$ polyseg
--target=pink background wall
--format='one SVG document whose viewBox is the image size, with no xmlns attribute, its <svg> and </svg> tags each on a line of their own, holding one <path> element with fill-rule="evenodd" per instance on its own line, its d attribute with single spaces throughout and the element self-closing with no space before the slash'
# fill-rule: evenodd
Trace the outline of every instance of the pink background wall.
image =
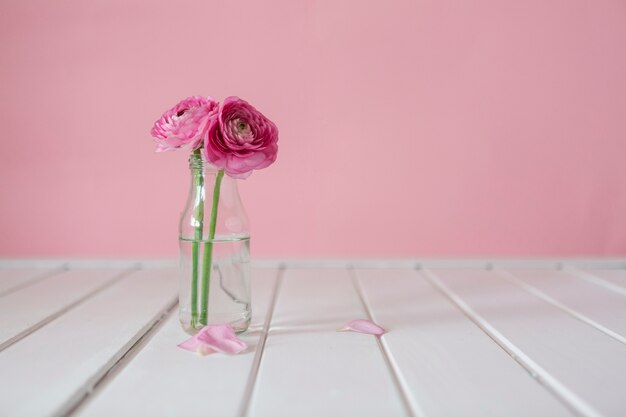
<svg viewBox="0 0 626 417">
<path fill-rule="evenodd" d="M 2 1 L 0 8 L 0 196 L 0 257 L 176 257 L 177 219 L 187 192 L 188 173 L 185 153 L 155 154 L 148 131 L 162 111 L 188 95 L 242 96 L 275 121 L 281 130 L 279 159 L 274 166 L 254 174 L 240 186 L 252 224 L 255 257 L 563 256 L 626 255 L 626 1 L 541 0 L 523 1 L 287 1 L 259 2 L 205 1 Z"/>
</svg>

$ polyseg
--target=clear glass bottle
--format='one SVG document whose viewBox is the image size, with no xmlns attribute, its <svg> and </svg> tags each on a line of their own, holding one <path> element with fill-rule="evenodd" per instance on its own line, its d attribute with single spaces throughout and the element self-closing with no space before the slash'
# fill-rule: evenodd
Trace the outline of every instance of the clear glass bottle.
<svg viewBox="0 0 626 417">
<path fill-rule="evenodd" d="M 207 324 L 230 323 L 238 334 L 248 329 L 251 316 L 249 228 L 247 218 L 239 196 L 237 181 L 217 169 L 202 158 L 199 151 L 195 151 L 190 157 L 191 184 L 188 198 L 180 219 L 179 229 L 180 269 L 179 314 L 181 324 L 186 332 L 193 334 Z"/>
</svg>

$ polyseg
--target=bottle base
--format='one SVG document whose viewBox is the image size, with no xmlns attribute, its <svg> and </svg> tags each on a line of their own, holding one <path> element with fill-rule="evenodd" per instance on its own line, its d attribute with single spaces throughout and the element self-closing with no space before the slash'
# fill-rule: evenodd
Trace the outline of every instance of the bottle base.
<svg viewBox="0 0 626 417">
<path fill-rule="evenodd" d="M 234 332 L 238 335 L 243 333 L 248 330 L 250 324 L 251 318 L 247 317 L 249 318 L 237 320 L 232 322 L 228 322 L 233 328 Z M 193 326 L 189 322 L 185 322 L 181 320 L 180 323 L 183 330 L 188 334 L 192 336 L 194 335 L 206 325 L 200 324 Z M 222 324 L 224 323 L 210 322 L 209 321 L 208 325 L 215 324 Z"/>
</svg>

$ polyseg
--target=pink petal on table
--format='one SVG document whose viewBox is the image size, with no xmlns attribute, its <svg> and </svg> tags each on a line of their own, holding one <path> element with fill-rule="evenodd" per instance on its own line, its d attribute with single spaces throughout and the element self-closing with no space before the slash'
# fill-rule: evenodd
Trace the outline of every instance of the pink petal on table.
<svg viewBox="0 0 626 417">
<path fill-rule="evenodd" d="M 213 352 L 213 350 L 209 348 L 204 344 L 197 340 L 196 336 L 194 336 L 177 345 L 179 348 L 193 352 L 197 353 L 203 356 Z"/>
<path fill-rule="evenodd" d="M 246 349 L 247 345 L 237 337 L 232 327 L 227 324 L 222 324 L 218 325 L 208 325 L 203 328 L 194 336 L 178 345 L 182 349 L 198 353 L 204 355 L 215 352 L 234 354 L 238 353 Z"/>
<path fill-rule="evenodd" d="M 215 351 L 223 353 L 236 354 L 246 349 L 247 347 L 246 343 L 239 339 L 236 335 L 231 325 L 225 324 L 220 325 L 210 325 L 206 326 L 197 334 L 197 338 L 199 341 Z"/>
<path fill-rule="evenodd" d="M 195 352 L 200 344 L 196 339 L 194 335 L 193 337 L 192 337 L 177 345 L 179 347 L 185 350 L 192 351 L 190 352 Z"/>
<path fill-rule="evenodd" d="M 369 320 L 357 319 L 358 320 L 353 320 L 347 323 L 345 327 L 338 331 L 352 331 L 361 333 L 374 335 L 380 337 L 387 332 L 386 330 Z"/>
</svg>

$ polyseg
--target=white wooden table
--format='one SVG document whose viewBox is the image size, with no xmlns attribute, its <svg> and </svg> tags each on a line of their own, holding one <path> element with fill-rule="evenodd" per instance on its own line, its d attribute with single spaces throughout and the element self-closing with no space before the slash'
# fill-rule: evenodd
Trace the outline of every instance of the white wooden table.
<svg viewBox="0 0 626 417">
<path fill-rule="evenodd" d="M 440 262 L 407 263 L 391 268 L 336 263 L 332 265 L 268 265 L 253 268 L 253 323 L 243 338 L 251 347 L 239 356 L 215 354 L 203 357 L 177 349 L 176 344 L 188 337 L 180 328 L 177 315 L 178 278 L 170 268 L 133 267 L 130 263 L 88 268 L 49 263 L 50 268 L 37 268 L 5 262 L 0 270 L 0 416 L 275 416 L 626 416 L 626 261 L 452 263 Z M 379 342 L 374 336 L 336 331 L 349 320 L 370 317 L 389 331 Z"/>
</svg>

